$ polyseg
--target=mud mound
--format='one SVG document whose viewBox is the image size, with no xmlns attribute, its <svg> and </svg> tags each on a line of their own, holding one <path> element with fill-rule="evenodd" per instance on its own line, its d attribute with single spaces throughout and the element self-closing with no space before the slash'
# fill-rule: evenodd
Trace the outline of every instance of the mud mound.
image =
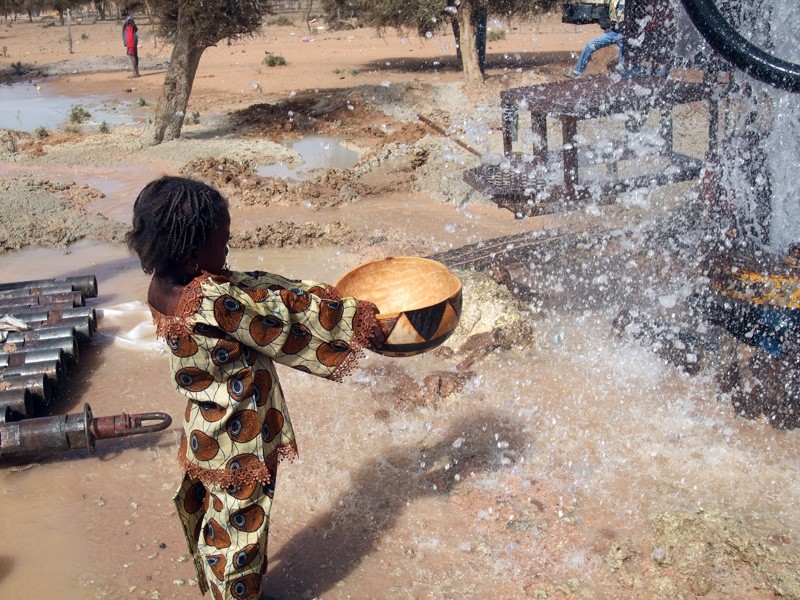
<svg viewBox="0 0 800 600">
<path fill-rule="evenodd" d="M 286 193 L 289 187 L 283 180 L 259 176 L 249 161 L 238 161 L 226 158 L 220 159 L 204 158 L 192 161 L 181 169 L 182 174 L 199 179 L 210 184 L 221 192 L 233 205 L 268 205 L 275 196 Z"/>
<path fill-rule="evenodd" d="M 240 136 L 279 139 L 283 137 L 296 138 L 305 134 L 314 133 L 336 136 L 345 139 L 358 139 L 360 143 L 385 143 L 391 135 L 398 135 L 407 140 L 413 140 L 414 133 L 397 134 L 398 131 L 407 131 L 402 125 L 374 108 L 357 91 L 322 90 L 301 92 L 284 101 L 273 103 L 254 104 L 234 113 L 232 117 L 232 127 L 234 132 Z"/>
<path fill-rule="evenodd" d="M 250 248 L 270 246 L 275 247 L 310 247 L 322 245 L 352 245 L 363 242 L 362 236 L 344 224 L 339 222 L 324 224 L 308 222 L 302 224 L 280 221 L 271 224 L 242 232 L 233 232 L 230 242 L 231 246 L 237 248 Z"/>
<path fill-rule="evenodd" d="M 28 246 L 66 246 L 86 237 L 109 242 L 122 242 L 129 227 L 98 214 L 89 213 L 84 209 L 88 202 L 103 195 L 87 186 L 57 184 L 24 178 L 10 180 L 0 180 L 0 197 L 2 201 L 0 212 L 0 251 L 16 250 Z"/>
</svg>

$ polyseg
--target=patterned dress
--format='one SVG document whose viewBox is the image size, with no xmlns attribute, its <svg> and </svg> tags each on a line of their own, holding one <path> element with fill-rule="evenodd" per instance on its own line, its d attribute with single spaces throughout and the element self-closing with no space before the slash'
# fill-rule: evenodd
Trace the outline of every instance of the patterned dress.
<svg viewBox="0 0 800 600">
<path fill-rule="evenodd" d="M 340 298 L 335 289 L 322 283 L 291 280 L 266 272 L 227 272 L 219 277 L 205 273 L 188 284 L 174 316 L 163 315 L 151 307 L 158 335 L 166 340 L 170 350 L 171 370 L 176 389 L 188 398 L 178 459 L 186 475 L 174 498 L 196 566 L 202 593 L 210 589 L 214 598 L 243 600 L 258 597 L 267 564 L 266 551 L 269 519 L 278 460 L 295 456 L 298 449 L 274 362 L 333 380 L 340 380 L 353 366 L 369 340 L 377 311 L 374 305 L 351 298 Z"/>
</svg>

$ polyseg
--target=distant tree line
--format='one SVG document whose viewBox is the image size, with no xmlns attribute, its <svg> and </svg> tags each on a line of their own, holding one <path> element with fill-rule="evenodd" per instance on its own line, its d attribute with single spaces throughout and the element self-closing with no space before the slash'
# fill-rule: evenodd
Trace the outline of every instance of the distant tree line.
<svg viewBox="0 0 800 600">
<path fill-rule="evenodd" d="M 19 17 L 26 18 L 31 23 L 35 18 L 55 12 L 61 23 L 64 24 L 67 11 L 71 10 L 73 15 L 85 18 L 90 17 L 96 20 L 105 20 L 109 18 L 118 18 L 123 6 L 104 0 L 94 0 L 90 2 L 83 0 L 0 0 L 0 11 L 5 21 L 16 21 Z"/>
</svg>

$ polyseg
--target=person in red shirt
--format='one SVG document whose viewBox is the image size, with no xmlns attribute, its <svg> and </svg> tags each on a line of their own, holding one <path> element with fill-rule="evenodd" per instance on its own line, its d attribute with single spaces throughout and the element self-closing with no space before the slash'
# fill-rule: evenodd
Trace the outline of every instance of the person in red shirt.
<svg viewBox="0 0 800 600">
<path fill-rule="evenodd" d="M 139 77 L 138 62 L 138 29 L 133 19 L 130 15 L 126 15 L 122 27 L 122 38 L 127 54 L 130 58 L 133 69 L 133 74 L 129 77 Z"/>
</svg>

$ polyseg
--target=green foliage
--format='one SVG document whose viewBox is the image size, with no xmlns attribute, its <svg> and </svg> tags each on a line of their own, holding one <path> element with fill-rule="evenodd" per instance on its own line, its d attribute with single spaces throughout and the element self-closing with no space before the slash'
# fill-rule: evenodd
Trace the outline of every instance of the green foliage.
<svg viewBox="0 0 800 600">
<path fill-rule="evenodd" d="M 334 74 L 338 75 L 354 77 L 360 75 L 361 71 L 358 69 L 337 68 L 333 70 Z"/>
<path fill-rule="evenodd" d="M 488 29 L 486 37 L 487 42 L 490 42 L 502 40 L 506 38 L 506 32 L 501 29 Z"/>
<path fill-rule="evenodd" d="M 40 126 L 35 129 L 34 134 L 38 139 L 43 139 L 49 136 L 49 132 L 44 126 Z"/>
<path fill-rule="evenodd" d="M 91 114 L 80 105 L 73 105 L 68 115 L 68 122 L 75 124 L 80 124 L 84 122 L 91 117 Z"/>
<path fill-rule="evenodd" d="M 179 28 L 186 28 L 195 45 L 201 48 L 206 48 L 214 45 L 223 40 L 243 35 L 251 35 L 260 30 L 263 18 L 270 8 L 268 0 L 155 0 L 151 6 L 152 15 L 156 21 L 159 34 L 168 39 L 173 39 Z M 181 22 L 177 22 L 180 14 Z"/>
<path fill-rule="evenodd" d="M 268 52 L 266 52 L 266 57 L 262 60 L 262 64 L 267 67 L 286 66 L 287 63 L 284 57 L 280 55 L 276 55 Z"/>
<path fill-rule="evenodd" d="M 4 130 L 0 135 L 0 144 L 5 148 L 7 152 L 11 154 L 15 154 L 18 150 L 18 144 L 17 142 L 18 134 L 9 130 Z"/>
<path fill-rule="evenodd" d="M 460 3 L 455 0 L 323 0 L 323 8 L 327 21 L 332 22 L 349 18 L 358 18 L 370 25 L 379 28 L 412 29 L 422 34 L 439 30 L 450 23 L 454 18 Z M 489 17 L 507 18 L 513 16 L 530 16 L 544 13 L 559 5 L 562 0 L 460 0 L 471 4 L 474 13 L 484 10 Z"/>
<path fill-rule="evenodd" d="M 106 121 L 102 121 L 99 126 L 99 129 L 98 129 L 100 133 L 108 133 L 110 132 L 110 128 L 107 122 Z"/>
<path fill-rule="evenodd" d="M 285 15 L 281 15 L 277 17 L 269 20 L 265 23 L 269 26 L 294 26 L 294 21 Z"/>
</svg>

